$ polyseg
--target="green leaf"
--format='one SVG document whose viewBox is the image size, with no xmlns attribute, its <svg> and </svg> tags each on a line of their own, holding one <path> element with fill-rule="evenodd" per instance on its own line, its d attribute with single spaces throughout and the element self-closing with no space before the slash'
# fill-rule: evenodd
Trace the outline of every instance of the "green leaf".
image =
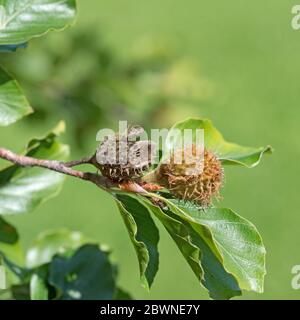
<svg viewBox="0 0 300 320">
<path fill-rule="evenodd" d="M 132 296 L 126 291 L 121 288 L 117 288 L 116 294 L 115 295 L 114 300 L 133 300 Z"/>
<path fill-rule="evenodd" d="M 130 195 L 137 200 L 135 201 L 139 201 L 160 220 L 176 244 L 193 271 L 199 281 L 208 289 L 211 298 L 216 299 L 227 299 L 241 294 L 241 292 L 237 282 L 234 277 L 227 272 L 220 261 L 218 256 L 215 255 L 213 250 L 209 247 L 203 239 L 209 238 L 209 231 L 200 226 L 202 229 L 201 236 L 187 223 L 169 210 L 164 211 L 150 202 L 148 199 L 140 196 Z"/>
<path fill-rule="evenodd" d="M 9 125 L 13 123 L 32 112 L 32 108 L 30 106 L 19 85 L 16 80 L 11 77 L 4 69 L 0 67 L 0 126 L 5 126 Z"/>
<path fill-rule="evenodd" d="M 44 232 L 36 239 L 34 243 L 28 250 L 26 256 L 26 264 L 28 268 L 35 268 L 45 264 L 50 263 L 53 257 L 57 254 L 68 255 L 76 250 L 83 245 L 91 241 L 81 233 L 74 231 L 70 231 L 66 229 L 61 229 L 57 230 L 49 231 Z"/>
<path fill-rule="evenodd" d="M 173 200 L 164 199 L 159 196 L 154 196 L 163 201 L 168 206 L 162 209 L 148 200 L 149 199 L 140 195 L 132 194 L 127 194 L 126 197 L 131 199 L 132 206 L 139 207 L 144 207 L 161 221 L 173 239 L 195 274 L 198 279 L 208 290 L 211 298 L 216 299 L 228 299 L 234 296 L 241 295 L 241 290 L 250 290 L 258 292 L 263 292 L 263 287 L 265 272 L 265 250 L 260 235 L 256 229 L 252 224 L 229 209 L 208 208 L 203 210 L 187 204 L 183 205 L 179 204 Z"/>
<path fill-rule="evenodd" d="M 192 269 L 199 281 L 202 279 L 203 274 L 203 270 L 200 263 L 201 254 L 198 247 L 193 244 L 187 229 L 181 222 L 166 214 L 162 211 L 159 207 L 155 206 L 145 199 L 139 197 L 135 198 L 132 194 L 131 197 L 144 206 L 160 220 L 163 224 L 180 250 L 186 260 Z"/>
<path fill-rule="evenodd" d="M 97 245 L 91 245 L 89 244 L 82 247 L 72 256 L 68 258 L 66 257 L 55 256 L 50 266 L 49 275 L 49 283 L 57 289 L 59 293 L 58 299 L 67 300 L 108 300 L 113 299 L 116 290 L 114 276 L 114 269 L 108 260 L 108 256 L 105 252 L 101 251 Z"/>
<path fill-rule="evenodd" d="M 30 299 L 33 300 L 48 300 L 48 295 L 49 297 L 47 283 L 48 270 L 48 266 L 42 266 L 44 267 L 38 269 L 37 271 L 32 274 L 30 281 Z"/>
<path fill-rule="evenodd" d="M 74 20 L 76 12 L 76 4 L 75 0 L 63 0 L 59 1 L 55 0 L 0 0 L 0 45 L 17 44 L 26 42 L 32 38 L 40 36 L 52 30 L 61 30 L 70 25 Z"/>
<path fill-rule="evenodd" d="M 188 224 L 184 223 L 187 228 L 192 240 L 191 241 L 199 248 L 202 255 L 201 258 L 201 264 L 204 271 L 204 275 L 202 281 L 203 286 L 208 290 L 211 298 L 219 300 L 229 299 L 233 297 L 242 295 L 241 290 L 237 281 L 231 274 L 227 272 L 222 264 L 206 242 L 200 237 L 198 233 L 193 230 Z"/>
<path fill-rule="evenodd" d="M 170 210 L 177 216 L 190 226 L 205 242 L 223 265 L 226 271 L 235 277 L 241 289 L 263 292 L 264 277 L 266 273 L 265 266 L 265 256 L 266 252 L 260 235 L 254 225 L 245 219 L 234 213 L 231 209 L 217 208 L 210 208 L 202 210 L 193 206 L 185 205 L 177 205 L 171 201 L 165 200 Z"/>
<path fill-rule="evenodd" d="M 32 273 L 32 271 L 26 268 L 24 268 L 12 261 L 5 252 L 1 251 L 0 252 L 0 259 L 2 258 L 3 261 L 5 265 L 15 276 L 21 280 L 21 281 L 26 282 L 31 275 Z"/>
<path fill-rule="evenodd" d="M 11 291 L 12 293 L 13 299 L 18 300 L 30 300 L 30 289 L 28 284 L 27 283 L 25 284 L 18 285 L 14 285 L 11 287 Z"/>
<path fill-rule="evenodd" d="M 23 252 L 19 242 L 19 236 L 17 231 L 15 227 L 8 223 L 1 217 L 0 218 L 0 253 L 4 255 L 9 259 L 17 263 L 22 263 L 23 261 Z"/>
<path fill-rule="evenodd" d="M 157 247 L 159 240 L 159 232 L 147 209 L 140 203 L 134 200 L 134 198 L 124 194 L 117 194 L 116 197 L 118 201 L 117 202 L 118 207 L 128 231 L 131 240 L 134 246 L 139 262 L 140 272 L 142 284 L 148 289 L 150 288 L 158 269 L 159 261 L 159 256 Z"/>
<path fill-rule="evenodd" d="M 25 213 L 34 210 L 37 206 L 56 195 L 57 195 L 61 188 L 64 177 L 62 174 L 40 168 L 23 168 L 13 165 L 0 171 L 0 214 L 16 214 Z M 43 138 L 30 141 L 27 147 L 26 155 L 38 158 L 44 158 L 49 160 L 53 159 L 60 160 L 66 159 L 70 149 L 56 140 L 57 136 L 64 127 L 62 122 L 54 131 Z"/>
<path fill-rule="evenodd" d="M 210 208 L 206 210 L 202 210 L 192 207 L 187 208 L 181 206 L 180 209 L 184 211 L 193 221 L 192 226 L 195 230 L 194 224 L 199 224 L 208 228 L 212 235 L 212 239 L 221 254 L 225 269 L 237 279 L 241 289 L 250 290 L 258 292 L 263 292 L 264 282 L 264 277 L 266 273 L 265 266 L 265 256 L 266 252 L 260 235 L 254 225 L 234 212 L 230 209 L 222 208 Z"/>
<path fill-rule="evenodd" d="M 199 129 L 204 129 L 204 138 L 205 148 L 214 152 L 221 161 L 225 164 L 236 164 L 251 168 L 257 165 L 260 161 L 264 153 L 272 152 L 272 148 L 270 146 L 257 148 L 240 146 L 236 144 L 225 141 L 225 140 L 219 131 L 215 128 L 210 120 L 198 118 L 190 118 L 184 121 L 176 123 L 170 130 L 166 140 L 166 144 L 167 150 L 178 147 L 180 143 L 181 132 L 185 129 L 190 129 L 194 130 Z"/>
<path fill-rule="evenodd" d="M 7 45 L 0 45 L 0 52 L 14 52 L 18 49 L 23 49 L 27 47 L 27 43 L 20 43 L 22 44 L 18 44 L 14 45 L 15 44 Z"/>
<path fill-rule="evenodd" d="M 19 242 L 16 243 L 12 245 L 10 244 L 0 243 L 0 256 L 4 256 L 11 261 L 13 261 L 13 262 L 21 265 L 24 261 L 24 256 L 22 248 Z"/>
<path fill-rule="evenodd" d="M 0 242 L 8 244 L 16 244 L 19 238 L 17 231 L 12 225 L 8 223 L 1 217 L 0 218 Z"/>
</svg>

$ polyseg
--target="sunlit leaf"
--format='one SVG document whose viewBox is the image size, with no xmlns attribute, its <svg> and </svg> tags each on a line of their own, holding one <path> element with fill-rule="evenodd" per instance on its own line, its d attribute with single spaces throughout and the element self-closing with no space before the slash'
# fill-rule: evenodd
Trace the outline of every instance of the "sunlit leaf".
<svg viewBox="0 0 300 320">
<path fill-rule="evenodd" d="M 11 77 L 4 69 L 0 67 L 0 126 L 6 126 L 11 124 L 15 122 L 21 118 L 31 113 L 32 109 L 18 84 L 16 80 Z"/>
<path fill-rule="evenodd" d="M 230 209 L 222 208 L 212 208 L 205 210 L 199 210 L 195 207 L 179 207 L 194 220 L 196 224 L 200 224 L 208 228 L 211 232 L 213 241 L 220 252 L 223 259 L 223 263 L 226 270 L 235 276 L 241 289 L 263 292 L 264 278 L 266 273 L 265 266 L 265 256 L 266 252 L 260 235 L 254 225 L 234 212 Z"/>
<path fill-rule="evenodd" d="M 265 250 L 260 236 L 256 229 L 252 224 L 229 209 L 208 208 L 203 210 L 187 204 L 183 205 L 171 200 L 160 198 L 167 206 L 163 209 L 154 204 L 147 198 L 133 194 L 128 194 L 124 197 L 131 198 L 131 209 L 141 211 L 143 207 L 160 220 L 173 239 L 198 279 L 208 290 L 212 299 L 228 299 L 235 296 L 241 295 L 241 290 L 250 290 L 259 292 L 263 292 L 263 287 L 265 272 Z"/>
<path fill-rule="evenodd" d="M 34 210 L 37 206 L 56 195 L 57 195 L 61 188 L 64 177 L 62 174 L 39 168 L 23 168 L 13 165 L 0 171 L 0 214 L 16 214 L 25 213 Z M 57 136 L 63 128 L 63 123 L 61 123 L 54 131 L 43 138 L 30 141 L 26 150 L 26 155 L 38 158 L 61 160 L 66 159 L 69 151 L 69 148 L 57 141 Z"/>
<path fill-rule="evenodd" d="M 166 140 L 166 145 L 167 149 L 177 148 L 180 146 L 181 134 L 184 129 L 190 129 L 194 130 L 199 129 L 204 129 L 204 138 L 205 148 L 214 152 L 223 164 L 238 164 L 250 168 L 256 166 L 260 161 L 264 153 L 268 153 L 272 151 L 271 146 L 257 148 L 240 146 L 226 141 L 221 134 L 213 125 L 211 121 L 207 119 L 189 118 L 190 119 L 176 123 L 171 129 Z"/>
<path fill-rule="evenodd" d="M 143 198 L 143 203 L 148 206 L 151 211 L 159 218 L 168 231 L 192 269 L 198 279 L 209 292 L 211 298 L 216 299 L 228 299 L 235 296 L 241 295 L 241 291 L 235 278 L 227 272 L 218 257 L 212 249 L 213 247 L 212 243 L 208 243 L 211 239 L 209 231 L 199 225 L 196 232 L 191 226 L 191 225 L 169 210 L 162 210 L 158 207 L 153 205 L 147 200 Z M 198 231 L 202 228 L 201 232 Z"/>
<path fill-rule="evenodd" d="M 34 37 L 40 36 L 51 30 L 60 30 L 70 25 L 74 20 L 76 12 L 76 4 L 75 0 L 63 0 L 59 1 L 55 0 L 2 0 L 0 3 L 0 45 L 24 43 Z"/>
<path fill-rule="evenodd" d="M 241 289 L 263 292 L 264 277 L 266 273 L 265 268 L 265 249 L 260 235 L 254 225 L 234 212 L 230 209 L 222 208 L 210 208 L 203 210 L 187 205 L 178 205 L 169 200 L 166 200 L 170 210 L 179 218 L 192 227 L 195 232 L 202 238 L 223 265 L 226 271 L 233 275 L 236 278 Z M 206 229 L 206 236 L 202 231 Z"/>
<path fill-rule="evenodd" d="M 30 299 L 33 300 L 48 300 L 49 295 L 48 290 L 47 284 L 48 270 L 48 266 L 43 266 L 34 272 L 30 280 Z"/>
<path fill-rule="evenodd" d="M 228 299 L 234 296 L 240 295 L 241 291 L 235 278 L 225 270 L 217 255 L 214 252 L 206 242 L 206 238 L 211 239 L 209 232 L 205 227 L 198 226 L 198 231 L 202 228 L 200 234 L 193 229 L 186 221 L 173 213 L 169 210 L 163 210 L 149 201 L 149 200 L 143 197 L 131 194 L 130 197 L 135 201 L 143 205 L 160 220 L 174 241 L 182 254 L 190 266 L 198 280 L 207 288 L 211 297 L 215 299 Z"/>
</svg>

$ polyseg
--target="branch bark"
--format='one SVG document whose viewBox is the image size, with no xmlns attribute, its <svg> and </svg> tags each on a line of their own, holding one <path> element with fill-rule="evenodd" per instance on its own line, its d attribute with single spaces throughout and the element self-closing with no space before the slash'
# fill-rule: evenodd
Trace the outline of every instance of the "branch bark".
<svg viewBox="0 0 300 320">
<path fill-rule="evenodd" d="M 4 148 L 0 148 L 0 158 L 11 162 L 19 166 L 24 167 L 39 167 L 47 169 L 70 176 L 78 178 L 87 181 L 89 181 L 101 188 L 107 191 L 115 185 L 112 181 L 98 174 L 89 172 L 84 172 L 70 168 L 82 164 L 91 164 L 93 157 L 85 158 L 78 160 L 67 162 L 62 162 L 53 160 L 49 160 L 39 159 L 27 156 L 19 155 L 9 150 Z"/>
<path fill-rule="evenodd" d="M 67 167 L 72 167 L 84 164 L 93 164 L 93 162 L 94 156 L 90 157 L 86 157 L 78 160 L 68 161 L 70 162 L 64 162 L 64 165 Z"/>
</svg>

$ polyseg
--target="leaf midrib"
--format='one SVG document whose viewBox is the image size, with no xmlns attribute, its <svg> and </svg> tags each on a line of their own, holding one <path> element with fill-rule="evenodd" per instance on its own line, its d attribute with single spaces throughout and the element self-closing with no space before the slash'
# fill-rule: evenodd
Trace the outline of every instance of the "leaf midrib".
<svg viewBox="0 0 300 320">
<path fill-rule="evenodd" d="M 8 18 L 3 24 L 3 26 L 0 30 L 3 29 L 5 29 L 8 25 L 10 23 L 19 15 L 26 10 L 29 6 L 33 4 L 34 0 L 29 0 L 29 2 L 23 6 L 20 10 L 18 10 L 10 16 Z"/>
<path fill-rule="evenodd" d="M 0 30 L 3 29 L 5 29 L 8 25 L 10 23 L 23 12 L 29 7 L 34 4 L 34 1 L 36 0 L 29 0 L 22 8 L 18 10 L 10 16 L 8 18 L 3 24 L 3 26 Z M 54 3 L 59 4 L 65 2 L 65 0 L 60 0 Z"/>
</svg>

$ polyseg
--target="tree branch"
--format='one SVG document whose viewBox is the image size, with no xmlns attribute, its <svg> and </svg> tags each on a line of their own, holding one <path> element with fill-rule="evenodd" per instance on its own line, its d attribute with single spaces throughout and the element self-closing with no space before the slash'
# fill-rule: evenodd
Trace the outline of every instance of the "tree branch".
<svg viewBox="0 0 300 320">
<path fill-rule="evenodd" d="M 84 164 L 93 164 L 93 162 L 94 156 L 90 157 L 86 157 L 78 160 L 68 161 L 70 162 L 64 162 L 64 165 L 67 167 L 72 167 Z"/>
<path fill-rule="evenodd" d="M 41 167 L 67 175 L 75 177 L 83 180 L 92 182 L 99 187 L 107 191 L 111 187 L 116 185 L 112 181 L 100 175 L 94 173 L 88 172 L 84 172 L 73 169 L 71 167 L 82 164 L 91 164 L 92 159 L 93 157 L 67 162 L 62 162 L 53 160 L 49 160 L 39 159 L 31 157 L 19 155 L 9 150 L 4 148 L 0 148 L 0 158 L 4 159 L 22 167 Z"/>
</svg>

